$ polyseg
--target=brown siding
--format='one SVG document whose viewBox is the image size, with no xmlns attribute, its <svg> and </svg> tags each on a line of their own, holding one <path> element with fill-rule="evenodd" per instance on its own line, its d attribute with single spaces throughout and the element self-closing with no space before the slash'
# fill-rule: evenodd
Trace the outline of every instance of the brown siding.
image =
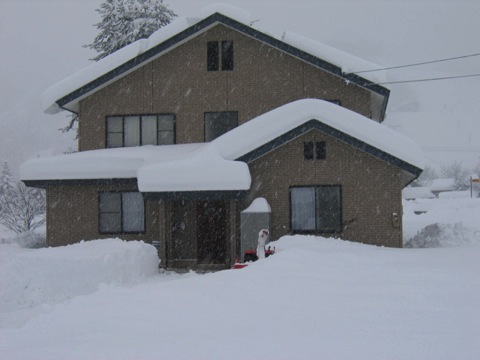
<svg viewBox="0 0 480 360">
<path fill-rule="evenodd" d="M 186 43 L 181 45 L 84 99 L 80 103 L 79 146 L 80 151 L 105 148 L 105 118 L 109 115 L 176 113 L 177 128 L 176 141 L 180 143 L 204 142 L 204 130 L 203 113 L 210 111 L 238 111 L 240 124 L 268 111 L 292 101 L 304 98 L 315 98 L 331 100 L 340 100 L 343 106 L 366 116 L 370 116 L 370 92 L 356 85 L 350 84 L 339 78 L 247 36 L 221 25 L 218 25 Z M 207 71 L 206 60 L 206 42 L 223 40 L 234 40 L 234 71 Z"/>
<path fill-rule="evenodd" d="M 313 130 L 249 164 L 252 177 L 252 189 L 247 198 L 242 201 L 240 211 L 244 209 L 257 197 L 265 197 L 272 207 L 272 238 L 277 238 L 290 233 L 290 207 L 289 186 L 326 185 L 342 185 L 343 223 L 347 226 L 341 237 L 345 239 L 358 241 L 369 244 L 402 247 L 401 227 L 393 227 L 392 222 L 392 213 L 402 214 L 400 172 L 397 168 L 390 165 L 316 130 Z M 326 141 L 327 156 L 326 160 L 304 160 L 303 149 L 303 141 Z"/>
<path fill-rule="evenodd" d="M 47 242 L 49 246 L 58 246 L 70 244 L 84 240 L 88 240 L 119 237 L 125 240 L 143 240 L 151 244 L 153 240 L 160 240 L 160 231 L 163 220 L 160 216 L 161 207 L 157 201 L 145 201 L 146 230 L 144 234 L 99 234 L 99 219 L 98 202 L 99 192 L 106 191 L 138 191 L 130 186 L 102 186 L 98 187 L 90 186 L 61 186 L 47 189 Z"/>
</svg>

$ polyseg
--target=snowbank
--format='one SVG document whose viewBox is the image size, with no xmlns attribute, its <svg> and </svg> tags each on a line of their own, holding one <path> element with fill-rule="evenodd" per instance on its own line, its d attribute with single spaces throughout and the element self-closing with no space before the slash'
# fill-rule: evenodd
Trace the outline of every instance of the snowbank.
<svg viewBox="0 0 480 360">
<path fill-rule="evenodd" d="M 480 198 L 439 198 L 437 199 L 419 199 L 412 201 L 403 200 L 403 232 L 404 244 L 410 243 L 409 246 L 422 247 L 435 247 L 458 246 L 464 244 L 480 243 L 480 227 L 479 223 L 480 213 Z"/>
<path fill-rule="evenodd" d="M 50 304 L 60 302 L 76 296 L 89 294 L 99 289 L 102 284 L 119 285 L 127 285 L 137 283 L 158 273 L 159 261 L 156 248 L 151 245 L 135 241 L 128 242 L 117 239 L 108 239 L 83 242 L 77 244 L 63 247 L 36 249 L 22 249 L 15 245 L 0 245 L 0 307 L 3 313 L 7 313 L 35 307 L 42 304 Z"/>
<path fill-rule="evenodd" d="M 10 359 L 156 359 L 369 359 L 473 360 L 478 358 L 479 349 L 478 338 L 480 283 L 478 279 L 480 247 L 418 250 L 384 248 L 310 236 L 295 236 L 281 238 L 276 244 L 276 254 L 242 269 L 202 275 L 189 275 L 163 282 L 164 274 L 135 287 L 105 287 L 87 296 L 79 296 L 62 304 L 54 306 L 16 330 L 0 326 L 0 353 Z M 52 280 L 65 275 L 57 271 L 51 274 Z M 70 277 L 70 282 L 76 284 L 79 277 Z"/>
</svg>

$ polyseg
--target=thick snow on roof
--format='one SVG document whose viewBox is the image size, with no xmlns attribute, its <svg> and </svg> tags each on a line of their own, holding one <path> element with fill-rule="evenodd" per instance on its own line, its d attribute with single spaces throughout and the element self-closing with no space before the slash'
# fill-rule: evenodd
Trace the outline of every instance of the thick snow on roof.
<svg viewBox="0 0 480 360">
<path fill-rule="evenodd" d="M 315 120 L 332 127 L 410 164 L 423 169 L 423 155 L 419 146 L 411 140 L 387 127 L 337 105 L 317 99 L 305 99 L 289 103 L 249 121 L 221 136 L 209 143 L 150 146 L 95 150 L 66 155 L 31 160 L 22 165 L 20 172 L 22 180 L 51 180 L 137 178 L 140 191 L 145 192 L 232 190 L 248 190 L 252 182 L 247 164 L 235 160 L 308 121 Z"/>
<path fill-rule="evenodd" d="M 79 89 L 105 74 L 113 70 L 139 55 L 153 48 L 204 19 L 216 13 L 221 14 L 249 26 L 255 27 L 255 23 L 252 23 L 252 17 L 248 12 L 230 5 L 220 4 L 214 4 L 203 8 L 197 16 L 183 17 L 177 19 L 154 33 L 147 39 L 139 40 L 90 65 L 47 89 L 42 96 L 42 105 L 46 113 L 55 114 L 62 110 L 56 102 L 65 96 Z M 379 67 L 364 60 L 338 50 L 331 47 L 289 32 L 285 32 L 278 39 L 331 63 L 343 69 L 362 70 Z M 267 29 L 263 27 L 256 29 L 274 37 L 275 30 Z M 75 99 L 72 104 L 65 106 L 70 110 L 77 111 Z M 380 79 L 371 78 L 376 82 Z M 107 86 L 107 82 L 101 86 Z M 130 71 L 136 70 L 133 67 Z"/>
<path fill-rule="evenodd" d="M 137 171 L 140 167 L 149 165 L 155 162 L 168 161 L 175 161 L 190 156 L 199 150 L 205 144 L 184 144 L 180 145 L 154 146 L 150 145 L 145 146 L 94 150 L 75 153 L 57 156 L 34 159 L 23 164 L 20 169 L 20 172 L 22 180 L 57 180 L 88 179 L 133 178 L 137 178 Z"/>
<path fill-rule="evenodd" d="M 249 190 L 251 183 L 251 179 L 249 169 L 247 164 L 242 162 L 226 160 L 220 157 L 217 150 L 207 142 L 201 149 L 192 156 L 174 161 L 161 162 L 140 168 L 138 171 L 138 186 L 140 191 L 145 192 L 201 191 L 214 191 Z"/>
<path fill-rule="evenodd" d="M 434 179 L 431 184 L 430 186 L 431 190 L 436 192 L 441 191 L 450 191 L 454 189 L 455 187 L 455 179 L 453 178 L 442 178 L 438 179 Z"/>
<path fill-rule="evenodd" d="M 397 132 L 387 127 L 350 110 L 326 101 L 315 99 L 304 99 L 289 103 L 257 117 L 221 136 L 213 141 L 218 146 L 221 156 L 227 159 L 236 159 L 254 150 L 259 146 L 276 138 L 310 120 L 317 120 L 355 138 L 421 169 L 425 168 L 423 153 L 419 145 L 412 140 Z"/>
<path fill-rule="evenodd" d="M 436 198 L 436 197 L 431 191 L 430 187 L 416 187 L 408 186 L 402 190 L 402 198 L 407 200 L 416 199 L 429 199 Z"/>
<path fill-rule="evenodd" d="M 248 165 L 242 162 L 226 160 L 220 157 L 217 150 L 207 142 L 202 144 L 188 144 L 157 146 L 147 146 L 94 150 L 59 156 L 30 160 L 20 167 L 21 180 L 76 180 L 137 178 L 139 190 L 143 192 L 196 191 L 213 191 L 246 190 L 250 188 L 251 180 Z"/>
<path fill-rule="evenodd" d="M 297 48 L 328 62 L 336 65 L 342 68 L 342 73 L 347 73 L 366 70 L 378 69 L 382 67 L 380 66 L 340 50 L 306 37 L 302 36 L 290 31 L 285 31 L 281 40 Z M 371 80 L 379 83 L 386 82 L 386 71 L 379 71 L 374 73 L 369 74 L 368 77 Z"/>
</svg>

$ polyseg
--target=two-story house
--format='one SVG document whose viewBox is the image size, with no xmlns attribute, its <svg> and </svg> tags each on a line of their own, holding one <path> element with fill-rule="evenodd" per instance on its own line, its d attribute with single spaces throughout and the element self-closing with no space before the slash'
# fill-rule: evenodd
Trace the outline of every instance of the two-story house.
<svg viewBox="0 0 480 360">
<path fill-rule="evenodd" d="M 44 187 L 47 192 L 47 241 L 51 247 L 85 240 L 112 237 L 141 240 L 158 245 L 162 266 L 176 268 L 226 268 L 239 256 L 240 215 L 256 198 L 265 198 L 271 209 L 270 231 L 272 239 L 295 233 L 333 236 L 363 243 L 396 247 L 402 247 L 401 190 L 421 173 L 423 166 L 421 152 L 415 143 L 381 124 L 384 118 L 389 95 L 388 89 L 362 77 L 341 72 L 347 56 L 334 56 L 319 45 L 286 32 L 280 39 L 254 27 L 245 14 L 228 7 L 209 7 L 200 16 L 180 19 L 159 30 L 148 39 L 137 41 L 54 86 L 45 93 L 45 108 L 50 114 L 65 110 L 79 114 L 79 153 L 29 161 L 21 167 L 22 180 L 29 186 Z M 318 55 L 323 51 L 328 61 Z"/>
</svg>

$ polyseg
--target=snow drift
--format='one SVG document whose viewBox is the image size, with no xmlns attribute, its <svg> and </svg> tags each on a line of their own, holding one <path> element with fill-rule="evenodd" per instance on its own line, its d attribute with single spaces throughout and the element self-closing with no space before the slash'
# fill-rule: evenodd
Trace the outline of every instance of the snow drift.
<svg viewBox="0 0 480 360">
<path fill-rule="evenodd" d="M 20 249 L 15 245 L 3 245 L 0 254 L 0 307 L 4 313 L 33 307 L 43 304 L 57 303 L 79 295 L 85 295 L 95 292 L 102 284 L 127 285 L 137 283 L 158 273 L 159 260 L 156 248 L 151 245 L 136 241 L 127 242 L 117 239 L 89 241 L 63 247 L 36 249 Z"/>
</svg>

